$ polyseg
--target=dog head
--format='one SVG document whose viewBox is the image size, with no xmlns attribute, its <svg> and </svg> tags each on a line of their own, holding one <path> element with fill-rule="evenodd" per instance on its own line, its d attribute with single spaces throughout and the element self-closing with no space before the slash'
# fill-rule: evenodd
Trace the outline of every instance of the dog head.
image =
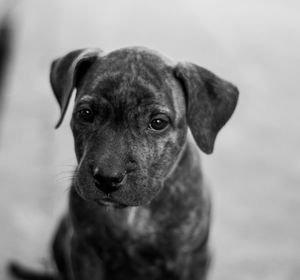
<svg viewBox="0 0 300 280">
<path fill-rule="evenodd" d="M 75 144 L 75 150 L 78 163 L 73 184 L 77 192 L 83 199 L 92 200 L 105 205 L 124 206 L 142 205 L 151 201 L 161 189 L 164 181 L 175 165 L 185 144 L 188 126 L 190 128 L 197 144 L 206 153 L 212 153 L 217 133 L 231 116 L 237 103 L 238 91 L 232 84 L 221 79 L 207 70 L 191 63 L 182 63 L 176 64 L 157 53 L 143 48 L 125 48 L 105 54 L 100 49 L 87 49 L 74 51 L 52 62 L 50 81 L 55 95 L 61 109 L 61 114 L 57 127 L 62 123 L 72 92 L 76 89 L 75 103 L 71 123 Z"/>
</svg>

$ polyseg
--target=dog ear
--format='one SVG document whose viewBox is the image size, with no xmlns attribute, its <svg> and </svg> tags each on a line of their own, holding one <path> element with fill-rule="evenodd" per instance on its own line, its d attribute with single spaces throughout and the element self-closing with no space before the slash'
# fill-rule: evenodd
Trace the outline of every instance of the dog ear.
<svg viewBox="0 0 300 280">
<path fill-rule="evenodd" d="M 62 122 L 65 114 L 73 91 L 79 84 L 83 77 L 91 66 L 99 56 L 103 52 L 99 49 L 79 49 L 81 50 L 76 50 L 69 53 L 64 56 L 53 61 L 51 65 L 50 78 L 50 82 L 55 96 L 60 106 L 61 112 L 60 118 L 56 126 L 57 129 Z"/>
<path fill-rule="evenodd" d="M 239 93 L 237 88 L 229 82 L 225 81 L 206 69 L 191 63 L 179 63 L 175 68 L 175 77 L 180 80 L 186 95 L 187 109 L 187 121 L 196 142 L 200 149 L 206 153 L 209 154 L 213 152 L 214 144 L 217 134 L 229 119 L 233 113 L 237 103 Z"/>
</svg>

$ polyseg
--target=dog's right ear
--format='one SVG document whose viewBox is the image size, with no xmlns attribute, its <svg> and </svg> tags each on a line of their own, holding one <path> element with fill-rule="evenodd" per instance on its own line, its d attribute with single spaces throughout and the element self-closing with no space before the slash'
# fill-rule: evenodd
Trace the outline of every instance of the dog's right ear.
<svg viewBox="0 0 300 280">
<path fill-rule="evenodd" d="M 83 77 L 91 66 L 100 55 L 103 52 L 99 49 L 79 49 L 71 52 L 62 57 L 57 59 L 52 62 L 50 74 L 50 80 L 53 91 L 56 98 L 60 106 L 61 112 L 60 118 L 55 128 L 58 128 L 62 122 L 65 114 L 73 91 L 79 84 Z"/>
</svg>

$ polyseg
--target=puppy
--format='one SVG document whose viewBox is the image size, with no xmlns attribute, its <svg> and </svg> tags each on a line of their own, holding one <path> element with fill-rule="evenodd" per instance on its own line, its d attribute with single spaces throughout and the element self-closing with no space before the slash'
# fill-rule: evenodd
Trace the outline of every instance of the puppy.
<svg viewBox="0 0 300 280">
<path fill-rule="evenodd" d="M 236 87 L 205 69 L 192 63 L 176 63 L 154 51 L 138 47 L 132 47 L 105 53 L 98 49 L 85 49 L 73 51 L 53 62 L 51 69 L 51 85 L 61 109 L 61 114 L 57 128 L 63 120 L 72 92 L 76 89 L 75 103 L 71 123 L 78 163 L 70 191 L 69 210 L 61 222 L 53 242 L 53 255 L 57 268 L 57 275 L 35 274 L 16 265 L 12 265 L 12 271 L 20 277 L 28 279 L 101 280 L 205 280 L 210 260 L 208 244 L 210 217 L 210 197 L 201 172 L 199 148 L 207 154 L 212 153 L 217 134 L 231 116 L 237 104 L 238 92 Z"/>
</svg>

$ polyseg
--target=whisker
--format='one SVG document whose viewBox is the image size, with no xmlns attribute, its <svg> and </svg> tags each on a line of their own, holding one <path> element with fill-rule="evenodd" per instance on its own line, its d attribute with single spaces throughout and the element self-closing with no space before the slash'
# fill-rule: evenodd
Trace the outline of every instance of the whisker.
<svg viewBox="0 0 300 280">
<path fill-rule="evenodd" d="M 66 188 L 65 189 L 63 192 L 63 194 L 67 194 L 65 193 L 70 192 L 71 188 L 71 186 L 70 186 Z"/>
<path fill-rule="evenodd" d="M 61 176 L 57 178 L 56 177 L 54 181 L 56 182 L 61 181 L 68 181 L 66 180 L 70 181 L 69 180 L 71 181 L 75 179 L 77 177 L 73 175 L 69 175 L 71 176 Z"/>
</svg>

